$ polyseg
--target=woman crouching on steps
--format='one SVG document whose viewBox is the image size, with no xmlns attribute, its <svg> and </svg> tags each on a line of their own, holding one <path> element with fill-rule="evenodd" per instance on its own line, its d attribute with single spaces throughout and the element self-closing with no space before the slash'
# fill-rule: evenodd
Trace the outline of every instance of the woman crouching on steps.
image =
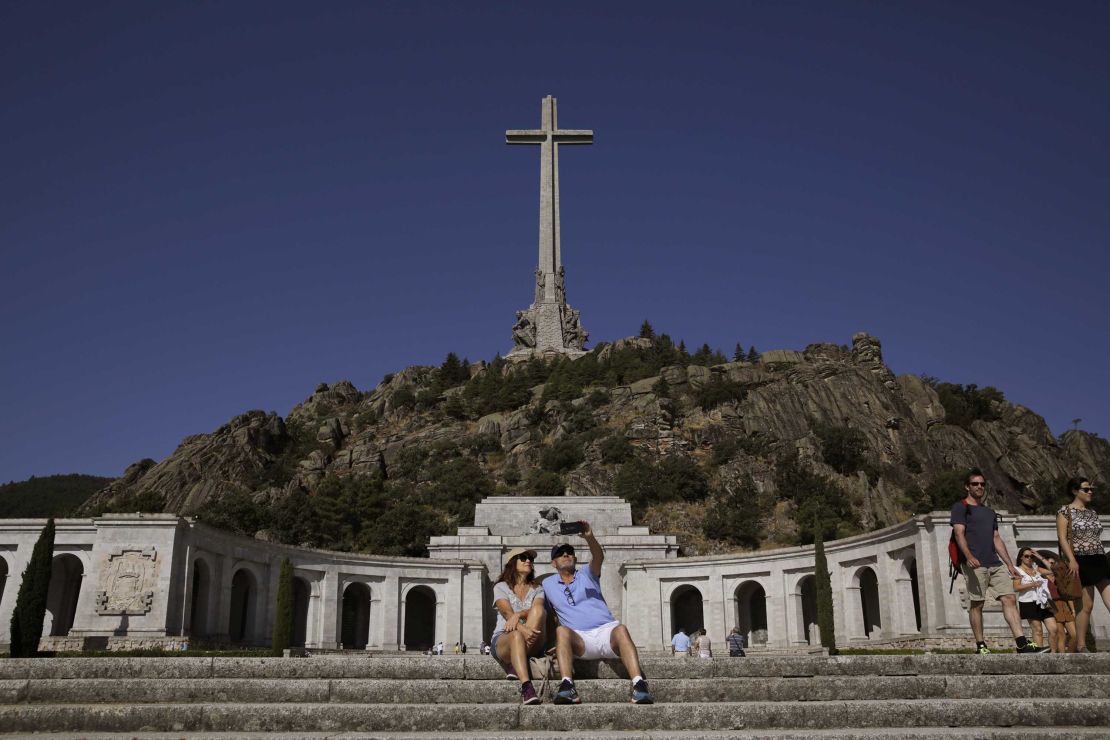
<svg viewBox="0 0 1110 740">
<path fill-rule="evenodd" d="M 506 564 L 493 588 L 497 622 L 491 640 L 491 652 L 506 670 L 507 678 L 521 681 L 521 700 L 523 704 L 540 704 L 541 700 L 532 684 L 528 656 L 539 655 L 543 650 L 545 621 L 544 592 L 535 582 L 534 560 L 537 552 L 523 548 L 515 548 L 509 552 Z"/>
</svg>

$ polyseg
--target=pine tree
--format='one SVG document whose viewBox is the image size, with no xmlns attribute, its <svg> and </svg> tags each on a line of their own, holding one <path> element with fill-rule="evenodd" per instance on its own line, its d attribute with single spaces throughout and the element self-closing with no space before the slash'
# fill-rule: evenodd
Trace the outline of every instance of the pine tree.
<svg viewBox="0 0 1110 740">
<path fill-rule="evenodd" d="M 51 576 L 55 529 L 54 519 L 50 518 L 35 545 L 20 585 L 10 627 L 10 657 L 35 657 L 38 653 L 38 644 L 41 637 Z"/>
<path fill-rule="evenodd" d="M 830 655 L 836 655 L 835 628 L 830 574 L 828 568 L 821 529 L 819 522 L 814 522 L 815 539 L 814 543 L 817 614 L 821 645 L 828 649 Z"/>
<path fill-rule="evenodd" d="M 655 335 L 652 325 L 645 319 L 641 326 L 639 334 L 640 338 L 654 339 Z"/>
<path fill-rule="evenodd" d="M 732 358 L 732 362 L 740 362 L 745 361 L 746 355 L 742 347 L 741 343 L 737 342 L 735 346 L 734 352 Z"/>
<path fill-rule="evenodd" d="M 293 591 L 293 566 L 288 558 L 283 558 L 280 565 L 271 648 L 271 654 L 276 657 L 281 657 L 285 649 L 289 647 L 292 641 L 293 622 L 294 618 Z"/>
<path fill-rule="evenodd" d="M 754 345 L 752 345 L 749 350 L 747 358 L 747 362 L 755 364 L 760 362 L 760 353 L 756 349 Z"/>
</svg>

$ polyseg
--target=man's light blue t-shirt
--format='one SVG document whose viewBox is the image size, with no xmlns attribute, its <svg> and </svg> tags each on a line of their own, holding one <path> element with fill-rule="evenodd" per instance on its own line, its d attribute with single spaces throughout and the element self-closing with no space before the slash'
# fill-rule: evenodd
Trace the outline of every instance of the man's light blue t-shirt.
<svg viewBox="0 0 1110 740">
<path fill-rule="evenodd" d="M 672 641 L 672 645 L 675 651 L 680 652 L 688 652 L 690 648 L 690 637 L 684 633 L 680 631 L 673 636 Z"/>
<path fill-rule="evenodd" d="M 557 572 L 544 579 L 542 583 L 547 604 L 555 610 L 561 624 L 577 631 L 589 630 L 616 621 L 609 609 L 602 594 L 599 580 L 594 575 L 587 565 L 577 570 L 571 584 L 565 584 Z"/>
</svg>

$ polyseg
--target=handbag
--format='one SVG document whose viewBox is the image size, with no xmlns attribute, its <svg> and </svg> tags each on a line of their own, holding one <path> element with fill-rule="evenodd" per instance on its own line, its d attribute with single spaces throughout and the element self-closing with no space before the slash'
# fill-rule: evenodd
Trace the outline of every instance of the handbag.
<svg viewBox="0 0 1110 740">
<path fill-rule="evenodd" d="M 1063 560 L 1058 560 L 1053 564 L 1052 569 L 1056 587 L 1062 599 L 1077 599 L 1082 597 L 1082 589 L 1080 581 L 1077 575 L 1073 575 L 1069 568 L 1068 564 Z"/>
</svg>

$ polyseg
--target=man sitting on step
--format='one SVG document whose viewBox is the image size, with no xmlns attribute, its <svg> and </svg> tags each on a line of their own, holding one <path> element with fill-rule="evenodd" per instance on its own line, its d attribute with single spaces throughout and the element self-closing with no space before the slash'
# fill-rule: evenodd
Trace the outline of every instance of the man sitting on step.
<svg viewBox="0 0 1110 740">
<path fill-rule="evenodd" d="M 556 648 L 559 667 L 562 680 L 554 699 L 554 704 L 579 704 L 580 700 L 573 681 L 573 662 L 575 658 L 590 660 L 620 658 L 632 680 L 631 701 L 636 704 L 653 704 L 653 698 L 642 675 L 636 648 L 626 627 L 614 618 L 605 601 L 601 591 L 600 577 L 604 554 L 588 523 L 583 521 L 581 535 L 590 548 L 591 561 L 587 569 L 577 569 L 575 550 L 569 543 L 557 544 L 551 551 L 552 565 L 556 572 L 542 581 L 547 604 L 553 608 L 559 620 Z"/>
</svg>

